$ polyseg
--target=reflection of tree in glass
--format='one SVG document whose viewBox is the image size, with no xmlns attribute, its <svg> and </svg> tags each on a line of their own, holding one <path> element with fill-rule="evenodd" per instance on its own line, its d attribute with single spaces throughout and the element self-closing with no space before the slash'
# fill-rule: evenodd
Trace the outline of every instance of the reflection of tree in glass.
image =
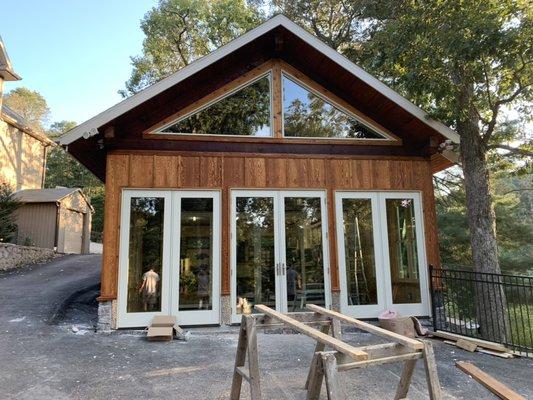
<svg viewBox="0 0 533 400">
<path fill-rule="evenodd" d="M 383 137 L 360 123 L 358 120 L 334 107 L 334 106 L 311 92 L 306 90 L 289 79 L 284 76 L 283 81 L 284 90 L 287 91 L 288 96 L 297 96 L 289 103 L 284 103 L 284 132 L 285 136 L 294 137 L 320 137 L 343 138 L 358 138 L 362 139 L 371 138 L 375 138 L 382 139 Z"/>
<path fill-rule="evenodd" d="M 270 82 L 268 77 L 264 77 L 235 93 L 180 121 L 169 127 L 165 128 L 163 132 L 178 133 L 207 134 L 234 135 L 241 135 L 252 136 L 260 134 L 267 135 L 270 124 Z"/>
<path fill-rule="evenodd" d="M 320 198 L 305 198 L 287 197 L 285 200 L 285 222 L 287 268 L 291 267 L 303 275 L 302 278 L 304 283 L 319 283 L 323 282 L 322 236 L 321 205 Z"/>
<path fill-rule="evenodd" d="M 236 202 L 237 246 L 237 296 L 246 298 L 252 304 L 263 303 L 268 304 L 275 292 L 274 266 L 275 262 L 274 249 L 274 230 L 273 197 L 238 197 Z"/>
<path fill-rule="evenodd" d="M 143 268 L 148 268 L 153 266 L 155 270 L 160 268 L 162 255 L 163 215 L 164 199 L 160 198 L 132 198 L 131 204 L 130 249 L 136 248 L 141 250 Z"/>
<path fill-rule="evenodd" d="M 163 234 L 164 198 L 137 197 L 131 199 L 130 208 L 129 255 L 128 292 L 128 312 L 136 312 L 143 311 L 142 299 L 138 291 L 142 281 L 143 274 L 151 268 L 161 277 Z M 154 309 L 160 309 L 160 292 L 161 284 L 158 284 L 157 303 Z"/>
</svg>

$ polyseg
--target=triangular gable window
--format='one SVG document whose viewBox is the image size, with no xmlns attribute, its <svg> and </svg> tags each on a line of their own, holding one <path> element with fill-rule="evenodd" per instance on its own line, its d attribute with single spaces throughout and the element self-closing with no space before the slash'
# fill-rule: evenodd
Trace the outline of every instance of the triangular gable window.
<svg viewBox="0 0 533 400">
<path fill-rule="evenodd" d="M 309 90 L 284 73 L 282 77 L 283 97 L 283 124 L 285 137 L 301 137 L 351 139 L 391 139 L 364 124 L 352 115 L 336 106 L 321 96 Z"/>
<path fill-rule="evenodd" d="M 228 135 L 253 136 L 271 136 L 271 104 L 270 73 L 232 92 L 228 95 L 209 103 L 162 128 L 157 132 L 169 134 Z"/>
</svg>

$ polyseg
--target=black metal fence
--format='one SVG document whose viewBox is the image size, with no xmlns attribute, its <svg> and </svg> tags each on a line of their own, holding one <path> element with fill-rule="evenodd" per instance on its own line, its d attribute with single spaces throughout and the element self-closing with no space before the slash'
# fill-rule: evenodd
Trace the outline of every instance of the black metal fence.
<svg viewBox="0 0 533 400">
<path fill-rule="evenodd" d="M 484 273 L 465 270 L 447 269 L 441 269 L 430 267 L 433 316 L 434 329 L 466 336 L 500 343 L 513 350 L 533 356 L 533 277 Z"/>
</svg>

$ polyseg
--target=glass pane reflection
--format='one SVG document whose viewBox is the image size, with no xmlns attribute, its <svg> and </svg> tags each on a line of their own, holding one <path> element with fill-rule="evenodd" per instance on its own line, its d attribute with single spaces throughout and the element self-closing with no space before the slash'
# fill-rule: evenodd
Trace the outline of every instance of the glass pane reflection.
<svg viewBox="0 0 533 400">
<path fill-rule="evenodd" d="M 274 199 L 270 197 L 237 197 L 236 202 L 236 253 L 237 275 L 237 313 L 251 313 L 255 304 L 264 304 L 275 309 L 276 304 L 275 289 L 275 262 L 274 229 Z"/>
<path fill-rule="evenodd" d="M 325 297 L 323 261 L 321 204 L 321 198 L 305 197 L 286 197 L 284 202 L 286 247 L 286 258 L 287 304 L 289 312 L 305 310 L 305 304 L 325 305 Z"/>
<path fill-rule="evenodd" d="M 130 209 L 129 254 L 128 287 L 127 312 L 152 312 L 161 310 L 161 282 L 163 246 L 164 198 L 146 197 L 131 198 Z"/>
<path fill-rule="evenodd" d="M 180 265 L 180 280 L 179 311 L 201 310 L 212 310 L 212 291 L 213 251 L 213 198 L 181 198 Z"/>
<path fill-rule="evenodd" d="M 372 212 L 371 199 L 350 199 L 344 198 L 342 203 L 344 230 L 344 241 L 347 289 L 347 299 L 348 305 L 360 305 L 377 304 L 376 265 L 375 266 Z"/>
<path fill-rule="evenodd" d="M 421 303 L 420 284 L 416 238 L 416 226 L 413 199 L 386 199 L 386 208 L 389 246 L 389 252 L 393 297 L 393 303 Z"/>
</svg>

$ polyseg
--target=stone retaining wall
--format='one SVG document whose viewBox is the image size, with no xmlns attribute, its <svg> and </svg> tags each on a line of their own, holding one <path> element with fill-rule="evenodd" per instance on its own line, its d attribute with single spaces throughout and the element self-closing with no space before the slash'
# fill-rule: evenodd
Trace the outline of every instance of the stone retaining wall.
<svg viewBox="0 0 533 400">
<path fill-rule="evenodd" d="M 21 266 L 40 262 L 48 260 L 54 257 L 55 253 L 53 250 L 44 248 L 26 246 L 22 246 L 6 243 L 0 243 L 0 271 L 12 269 Z"/>
</svg>

